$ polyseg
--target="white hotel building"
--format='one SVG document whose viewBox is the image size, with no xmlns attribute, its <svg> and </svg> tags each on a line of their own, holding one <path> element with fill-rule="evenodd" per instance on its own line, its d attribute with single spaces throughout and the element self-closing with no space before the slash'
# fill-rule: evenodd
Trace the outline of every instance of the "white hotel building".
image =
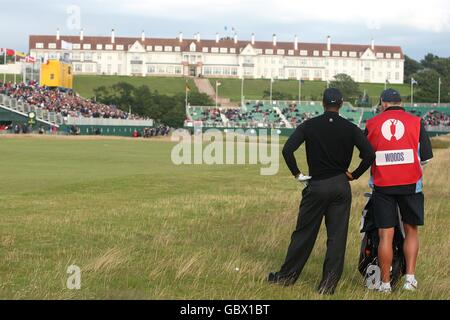
<svg viewBox="0 0 450 320">
<path fill-rule="evenodd" d="M 247 78 L 322 80 L 332 80 L 336 74 L 344 73 L 349 75 L 357 82 L 383 83 L 387 80 L 391 83 L 404 83 L 404 57 L 401 47 L 375 45 L 374 41 L 367 45 L 334 44 L 329 36 L 326 43 L 303 43 L 295 36 L 292 42 L 279 42 L 274 34 L 271 41 L 256 41 L 254 33 L 249 40 L 238 40 L 237 36 L 225 38 L 220 38 L 218 34 L 214 40 L 201 39 L 200 35 L 196 34 L 193 39 L 184 39 L 182 33 L 172 39 L 154 38 L 147 38 L 143 31 L 141 37 L 116 37 L 113 29 L 110 36 L 84 36 L 83 29 L 78 36 L 62 36 L 58 32 L 54 35 L 30 35 L 29 40 L 30 54 L 38 59 L 58 59 L 68 53 L 73 64 L 74 74 L 84 74 L 150 76 L 194 76 L 238 78 L 243 76 Z"/>
</svg>

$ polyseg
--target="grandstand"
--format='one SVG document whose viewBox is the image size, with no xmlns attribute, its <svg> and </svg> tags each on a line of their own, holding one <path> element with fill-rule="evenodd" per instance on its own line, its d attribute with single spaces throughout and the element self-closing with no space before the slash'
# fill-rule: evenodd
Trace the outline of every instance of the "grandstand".
<svg viewBox="0 0 450 320">
<path fill-rule="evenodd" d="M 223 108 L 189 107 L 187 110 L 187 115 L 186 126 L 191 126 L 195 123 L 206 127 L 224 127 L 231 128 L 235 127 L 240 128 L 244 127 L 255 128 L 288 128 L 293 129 L 301 123 L 306 120 L 322 114 L 324 109 L 322 103 L 317 101 L 306 101 L 301 103 L 290 101 L 273 101 L 272 104 L 268 101 L 263 100 L 257 101 L 246 101 L 242 108 Z M 341 111 L 341 116 L 356 124 L 360 121 L 362 110 L 355 108 L 349 103 L 345 103 Z"/>
<path fill-rule="evenodd" d="M 185 123 L 185 127 L 191 127 L 195 125 L 202 126 L 206 128 L 210 127 L 223 128 L 260 128 L 291 129 L 282 131 L 288 134 L 302 122 L 322 114 L 324 109 L 322 103 L 317 101 L 304 101 L 300 103 L 293 101 L 273 101 L 272 104 L 268 101 L 260 101 L 246 101 L 242 108 L 219 108 L 197 107 L 189 107 L 187 111 L 187 119 Z M 450 132 L 450 104 L 442 104 L 438 107 L 437 104 L 427 104 L 423 103 L 414 105 L 406 104 L 404 106 L 406 110 L 422 118 L 427 128 L 431 135 L 445 134 Z M 350 103 L 345 102 L 340 112 L 341 116 L 357 125 L 362 129 L 365 129 L 366 123 L 369 119 L 376 115 L 378 111 L 375 107 L 371 109 L 353 107 Z"/>
<path fill-rule="evenodd" d="M 0 84 L 0 120 L 2 125 L 26 127 L 30 126 L 28 115 L 32 111 L 36 116 L 36 122 L 27 131 L 35 131 L 39 128 L 52 129 L 56 128 L 64 132 L 70 132 L 67 127 L 77 127 L 77 134 L 98 134 L 130 136 L 136 129 L 141 131 L 145 128 L 153 127 L 153 120 L 140 118 L 123 111 L 114 106 L 107 105 L 79 97 L 71 91 L 63 91 L 41 87 L 34 82 L 13 84 L 9 83 Z"/>
</svg>

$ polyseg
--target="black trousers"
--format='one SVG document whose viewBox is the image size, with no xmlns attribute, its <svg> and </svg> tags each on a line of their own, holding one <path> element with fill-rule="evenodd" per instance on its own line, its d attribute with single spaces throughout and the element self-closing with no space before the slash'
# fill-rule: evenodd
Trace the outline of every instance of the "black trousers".
<svg viewBox="0 0 450 320">
<path fill-rule="evenodd" d="M 327 248 L 326 255 L 323 267 L 323 272 L 321 286 L 325 285 L 330 288 L 335 288 L 341 276 L 343 271 L 351 203 L 351 188 L 347 176 L 343 174 L 325 180 L 315 181 L 311 181 L 308 187 L 303 190 L 298 219 L 296 228 L 292 235 L 285 261 L 279 273 L 280 276 L 292 279 L 296 281 L 300 275 L 308 259 L 313 248 L 324 216 L 327 232 Z"/>
</svg>

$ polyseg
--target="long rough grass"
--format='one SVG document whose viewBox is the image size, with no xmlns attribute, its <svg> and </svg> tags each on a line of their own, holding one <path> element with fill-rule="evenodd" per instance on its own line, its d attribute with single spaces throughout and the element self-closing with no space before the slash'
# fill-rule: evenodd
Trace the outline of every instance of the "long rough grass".
<svg viewBox="0 0 450 320">
<path fill-rule="evenodd" d="M 323 228 L 309 260 L 297 284 L 287 289 L 265 283 L 267 272 L 278 269 L 283 260 L 296 219 L 301 189 L 290 176 L 283 163 L 277 176 L 259 176 L 259 166 L 242 165 L 220 166 L 173 166 L 170 160 L 171 142 L 157 140 L 52 138 L 44 137 L 24 137 L 8 138 L 0 136 L 0 298 L 5 299 L 252 299 L 446 299 L 450 298 L 449 256 L 450 190 L 448 186 L 450 149 L 436 149 L 434 161 L 425 169 L 426 225 L 420 230 L 421 246 L 417 271 L 420 287 L 418 293 L 405 293 L 399 290 L 388 296 L 365 291 L 357 266 L 360 241 L 359 226 L 361 211 L 365 203 L 363 193 L 367 191 L 367 174 L 353 184 L 353 202 L 344 274 L 334 297 L 321 297 L 314 290 L 319 281 L 325 252 L 325 234 Z M 81 290 L 66 289 L 67 267 L 74 264 L 82 270 Z M 304 149 L 297 154 L 304 169 Z"/>
</svg>

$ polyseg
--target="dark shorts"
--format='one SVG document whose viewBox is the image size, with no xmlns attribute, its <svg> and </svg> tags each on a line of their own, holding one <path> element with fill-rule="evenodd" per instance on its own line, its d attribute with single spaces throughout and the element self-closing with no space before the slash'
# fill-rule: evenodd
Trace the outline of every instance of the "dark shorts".
<svg viewBox="0 0 450 320">
<path fill-rule="evenodd" d="M 404 223 L 417 226 L 421 226 L 424 225 L 424 197 L 423 193 L 419 193 L 406 195 L 389 195 L 374 191 L 372 195 L 372 199 L 374 214 L 374 222 L 376 227 L 384 229 L 387 228 L 391 228 L 397 226 L 399 221 L 398 213 L 398 209 L 400 210 L 400 214 Z"/>
</svg>

